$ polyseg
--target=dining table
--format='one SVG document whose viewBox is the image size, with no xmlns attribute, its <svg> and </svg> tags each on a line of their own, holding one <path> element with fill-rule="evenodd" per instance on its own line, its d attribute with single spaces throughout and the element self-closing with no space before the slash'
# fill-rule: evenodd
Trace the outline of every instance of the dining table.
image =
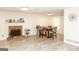
<svg viewBox="0 0 79 59">
<path fill-rule="evenodd" d="M 38 33 L 39 31 L 39 37 L 43 36 L 42 37 L 52 38 L 53 30 L 52 32 L 53 28 L 51 27 L 39 27 L 37 30 Z"/>
</svg>

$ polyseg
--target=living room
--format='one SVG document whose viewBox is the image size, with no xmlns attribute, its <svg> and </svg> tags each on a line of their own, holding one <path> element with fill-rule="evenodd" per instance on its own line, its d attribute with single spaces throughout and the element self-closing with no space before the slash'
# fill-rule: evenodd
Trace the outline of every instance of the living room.
<svg viewBox="0 0 79 59">
<path fill-rule="evenodd" d="M 45 7 L 29 7 L 31 8 L 25 7 L 26 8 L 20 7 L 1 7 L 0 10 L 0 17 L 1 15 L 0 19 L 1 19 L 0 25 L 1 23 L 0 28 L 0 33 L 1 31 L 0 36 L 0 41 L 2 42 L 3 41 L 12 40 L 12 38 L 14 38 L 18 36 L 22 36 L 27 37 L 27 34 L 28 34 L 29 37 L 27 38 L 33 37 L 31 36 L 36 36 L 37 40 L 38 38 L 37 37 L 41 38 L 39 37 L 39 33 L 38 35 L 37 32 L 36 26 L 39 26 L 37 25 L 44 27 L 52 26 L 53 27 L 57 27 L 57 37 L 58 35 L 57 40 L 61 41 L 60 40 L 60 38 L 63 42 L 64 38 L 64 9 L 63 8 L 59 8 Z M 49 32 L 46 33 L 44 37 L 47 39 L 51 38 L 53 41 L 52 37 L 47 38 L 46 34 L 47 36 Z M 26 30 L 29 29 L 29 33 L 27 33 L 26 35 Z M 10 43 L 9 45 L 11 45 Z"/>
</svg>

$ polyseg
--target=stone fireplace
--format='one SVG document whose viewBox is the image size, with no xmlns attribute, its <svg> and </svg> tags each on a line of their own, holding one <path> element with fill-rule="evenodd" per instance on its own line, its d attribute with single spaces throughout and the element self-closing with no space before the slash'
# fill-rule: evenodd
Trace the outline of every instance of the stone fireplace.
<svg viewBox="0 0 79 59">
<path fill-rule="evenodd" d="M 11 26 L 7 27 L 9 28 L 9 37 L 20 36 L 22 35 L 22 26 Z"/>
</svg>

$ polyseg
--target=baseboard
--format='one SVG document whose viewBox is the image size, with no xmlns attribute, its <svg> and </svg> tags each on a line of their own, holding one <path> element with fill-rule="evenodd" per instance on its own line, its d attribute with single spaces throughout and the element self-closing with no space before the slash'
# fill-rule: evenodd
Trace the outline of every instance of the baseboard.
<svg viewBox="0 0 79 59">
<path fill-rule="evenodd" d="M 73 46 L 78 46 L 79 48 L 79 42 L 77 41 L 72 40 L 68 39 L 64 39 L 64 42 L 68 44 L 75 45 Z"/>
</svg>

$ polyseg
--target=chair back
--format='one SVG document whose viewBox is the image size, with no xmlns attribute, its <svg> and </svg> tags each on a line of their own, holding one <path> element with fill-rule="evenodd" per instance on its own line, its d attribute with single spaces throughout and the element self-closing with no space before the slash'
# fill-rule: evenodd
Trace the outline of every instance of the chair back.
<svg viewBox="0 0 79 59">
<path fill-rule="evenodd" d="M 37 29 L 41 26 L 39 25 L 37 25 L 36 28 Z"/>
<path fill-rule="evenodd" d="M 53 30 L 53 32 L 57 32 L 57 27 L 54 27 Z"/>
</svg>

